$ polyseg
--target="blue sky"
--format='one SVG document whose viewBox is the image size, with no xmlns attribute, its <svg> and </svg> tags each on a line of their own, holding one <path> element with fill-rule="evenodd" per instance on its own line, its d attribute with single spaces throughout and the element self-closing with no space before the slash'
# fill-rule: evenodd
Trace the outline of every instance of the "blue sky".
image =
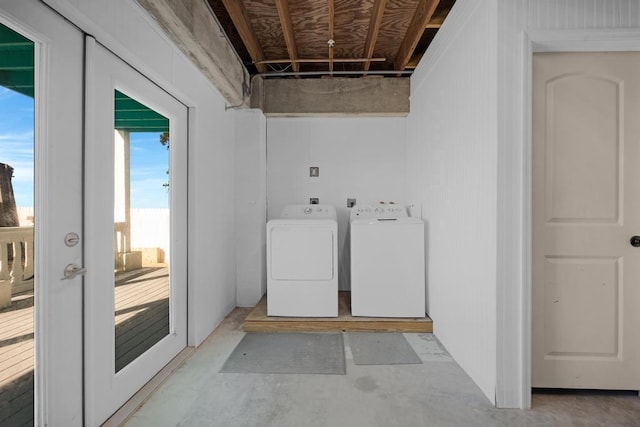
<svg viewBox="0 0 640 427">
<path fill-rule="evenodd" d="M 168 208 L 168 190 L 162 185 L 168 182 L 167 172 L 169 161 L 169 153 L 166 147 L 160 144 L 160 133 L 130 133 L 130 150 L 131 208 Z"/>
<path fill-rule="evenodd" d="M 0 162 L 11 165 L 14 169 L 13 187 L 17 205 L 24 207 L 33 206 L 34 171 L 33 167 L 34 157 L 33 147 L 34 143 L 34 104 L 33 99 L 0 86 Z M 131 133 L 130 146 L 131 208 L 168 208 L 168 190 L 161 185 L 167 182 L 168 150 L 159 143 L 159 133 Z"/>
<path fill-rule="evenodd" d="M 17 206 L 33 207 L 33 181 L 34 171 L 33 167 L 34 115 L 34 102 L 31 98 L 0 86 L 0 163 L 6 163 L 14 168 L 13 188 Z"/>
</svg>

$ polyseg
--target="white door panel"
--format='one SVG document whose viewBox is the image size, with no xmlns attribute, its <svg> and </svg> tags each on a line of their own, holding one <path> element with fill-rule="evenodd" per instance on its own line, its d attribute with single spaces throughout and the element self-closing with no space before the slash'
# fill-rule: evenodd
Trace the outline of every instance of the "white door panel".
<svg viewBox="0 0 640 427">
<path fill-rule="evenodd" d="M 636 166 L 640 153 L 640 54 L 632 52 L 613 53 L 558 53 L 534 55 L 533 178 L 533 348 L 532 383 L 534 387 L 614 389 L 640 389 L 640 341 L 636 332 L 640 327 L 638 304 L 640 300 L 640 249 L 630 246 L 630 236 L 640 233 L 640 175 Z"/>
<path fill-rule="evenodd" d="M 85 219 L 87 234 L 85 265 L 87 269 L 85 293 L 85 337 L 86 423 L 91 426 L 102 423 L 186 346 L 186 176 L 187 108 L 97 43 L 87 36 L 86 144 L 85 151 Z M 130 246 L 132 238 L 128 210 L 133 196 L 125 182 L 133 182 L 134 168 L 129 164 L 134 152 L 132 141 L 135 133 L 150 134 L 142 130 L 128 130 L 128 127 L 152 126 L 154 120 L 165 120 L 170 128 L 169 163 L 163 167 L 169 169 L 170 249 L 167 281 L 161 269 L 154 269 L 150 277 L 139 265 L 141 255 Z M 144 343 L 144 347 L 122 363 L 123 352 Z M 160 291 L 143 288 L 157 279 L 167 284 Z M 119 118 L 115 111 L 126 103 L 132 115 Z M 162 132 L 158 130 L 150 143 L 156 149 L 166 150 L 159 143 L 158 135 Z M 132 120 L 125 131 L 117 127 L 116 120 Z M 128 288 L 132 297 L 126 296 L 127 305 L 120 305 L 119 298 Z M 157 313 L 163 314 L 159 330 L 151 319 Z M 139 323 L 136 327 L 122 332 L 121 326 L 134 321 Z M 146 117 L 145 121 L 134 124 L 141 117 Z M 155 297 L 149 292 L 159 292 Z"/>
<path fill-rule="evenodd" d="M 280 226 L 271 229 L 271 278 L 275 280 L 310 281 L 325 281 L 330 280 L 334 277 L 333 252 L 333 244 L 334 234 L 332 229 L 312 228 L 307 228 L 303 226 Z"/>
</svg>

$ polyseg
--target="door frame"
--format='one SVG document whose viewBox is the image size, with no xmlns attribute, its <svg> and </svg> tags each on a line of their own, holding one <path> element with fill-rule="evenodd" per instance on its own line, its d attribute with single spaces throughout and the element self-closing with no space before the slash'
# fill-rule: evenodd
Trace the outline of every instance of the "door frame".
<svg viewBox="0 0 640 427">
<path fill-rule="evenodd" d="M 531 407 L 532 319 L 532 198 L 533 194 L 532 179 L 533 165 L 532 161 L 533 63 L 533 54 L 541 52 L 595 52 L 618 51 L 640 51 L 640 31 L 632 30 L 580 31 L 526 31 L 522 33 L 521 40 L 522 55 L 520 64 L 522 88 L 522 109 L 521 146 L 513 150 L 520 150 L 522 162 L 515 162 L 504 165 L 505 177 L 520 177 L 521 185 L 520 213 L 522 246 L 519 253 L 512 253 L 507 255 L 510 261 L 520 269 L 519 275 L 522 279 L 517 290 L 509 289 L 505 286 L 498 286 L 498 311 L 504 313 L 503 320 L 510 322 L 517 331 L 498 329 L 498 359 L 513 364 L 520 362 L 520 367 L 515 369 L 519 374 L 518 378 L 508 372 L 503 377 L 503 389 L 497 392 L 507 393 L 504 389 L 513 386 L 512 405 L 505 406 L 519 406 L 523 409 Z M 520 393 L 520 400 L 514 395 Z"/>
</svg>

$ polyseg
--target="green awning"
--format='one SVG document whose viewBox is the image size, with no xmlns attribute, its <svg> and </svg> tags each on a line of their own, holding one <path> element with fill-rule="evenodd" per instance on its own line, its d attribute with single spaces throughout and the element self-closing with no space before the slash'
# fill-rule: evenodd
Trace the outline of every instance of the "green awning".
<svg viewBox="0 0 640 427">
<path fill-rule="evenodd" d="M 34 43 L 28 39 L 17 33 L 4 25 L 0 24 L 0 85 L 27 96 L 34 98 Z"/>
<path fill-rule="evenodd" d="M 115 129 L 132 132 L 169 132 L 169 119 L 158 113 L 148 107 L 124 94 L 116 90 L 115 93 Z"/>
</svg>

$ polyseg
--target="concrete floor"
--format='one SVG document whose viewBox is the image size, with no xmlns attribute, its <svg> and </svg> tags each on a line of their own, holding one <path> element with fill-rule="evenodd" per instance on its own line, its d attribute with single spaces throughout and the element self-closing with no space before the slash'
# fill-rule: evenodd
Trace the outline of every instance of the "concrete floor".
<svg viewBox="0 0 640 427">
<path fill-rule="evenodd" d="M 477 387 L 441 346 L 432 334 L 404 334 L 423 361 L 423 365 L 360 366 L 354 365 L 347 336 L 345 342 L 347 375 L 294 375 L 222 374 L 218 372 L 243 335 L 241 325 L 248 309 L 236 309 L 206 341 L 126 423 L 127 427 L 146 426 L 331 426 L 431 426 L 640 426 L 640 399 L 636 393 L 556 393 L 534 394 L 532 410 L 496 410 Z"/>
</svg>

